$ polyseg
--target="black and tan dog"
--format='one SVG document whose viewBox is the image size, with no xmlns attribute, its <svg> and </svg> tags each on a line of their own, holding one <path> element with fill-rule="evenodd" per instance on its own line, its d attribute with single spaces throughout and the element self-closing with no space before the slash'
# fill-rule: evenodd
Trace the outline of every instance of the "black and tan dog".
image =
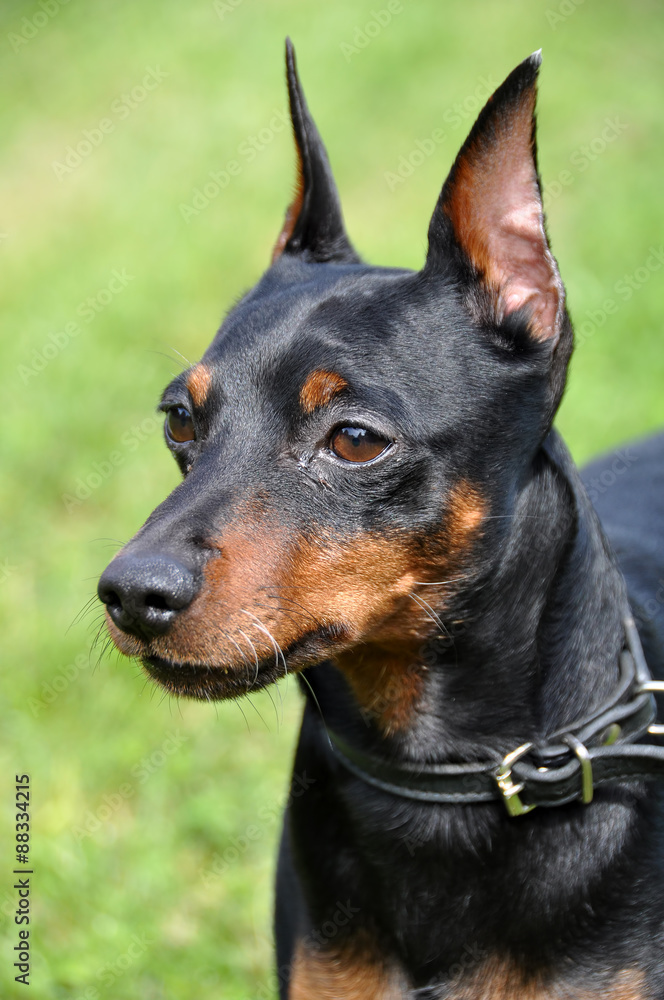
<svg viewBox="0 0 664 1000">
<path fill-rule="evenodd" d="M 307 700 L 294 772 L 308 780 L 287 811 L 278 872 L 276 934 L 282 998 L 629 998 L 664 997 L 664 895 L 661 787 L 645 779 L 664 773 L 663 752 L 651 734 L 654 703 L 646 662 L 655 673 L 664 665 L 661 616 L 638 611 L 664 573 L 652 557 L 652 537 L 664 538 L 664 438 L 633 448 L 631 465 L 600 498 L 603 527 L 552 423 L 563 392 L 573 340 L 564 288 L 547 240 L 535 155 L 534 114 L 539 55 L 523 61 L 489 100 L 452 167 L 430 220 L 427 262 L 419 273 L 364 264 L 349 243 L 326 154 L 300 89 L 292 49 L 287 47 L 287 77 L 299 165 L 298 186 L 265 276 L 231 311 L 200 363 L 174 380 L 163 395 L 166 440 L 185 477 L 104 572 L 99 587 L 113 641 L 170 692 L 199 699 L 233 698 L 300 671 Z"/>
</svg>

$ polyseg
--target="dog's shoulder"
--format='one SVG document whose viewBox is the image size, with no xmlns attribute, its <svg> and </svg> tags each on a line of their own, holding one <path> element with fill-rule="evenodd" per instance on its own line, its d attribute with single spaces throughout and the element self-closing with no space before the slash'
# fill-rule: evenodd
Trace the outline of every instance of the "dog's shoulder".
<svg viewBox="0 0 664 1000">
<path fill-rule="evenodd" d="M 620 446 L 594 460 L 581 471 L 581 476 L 625 576 L 632 605 L 653 671 L 664 672 L 664 433 L 659 433 L 646 439 Z"/>
</svg>

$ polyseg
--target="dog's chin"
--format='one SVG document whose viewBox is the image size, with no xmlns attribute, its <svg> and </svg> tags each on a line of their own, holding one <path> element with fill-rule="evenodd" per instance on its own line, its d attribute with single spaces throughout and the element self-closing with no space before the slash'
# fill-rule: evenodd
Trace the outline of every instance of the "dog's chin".
<svg viewBox="0 0 664 1000">
<path fill-rule="evenodd" d="M 153 657 L 146 657 L 141 660 L 144 669 L 150 678 L 171 694 L 193 700 L 206 701 L 234 699 L 259 690 L 276 681 L 286 673 L 282 663 L 276 664 L 274 658 L 266 662 L 239 667 L 235 666 L 197 665 Z"/>
<path fill-rule="evenodd" d="M 181 697 L 203 701 L 234 699 L 259 690 L 277 681 L 288 673 L 295 673 L 311 665 L 331 657 L 344 633 L 339 629 L 322 628 L 304 635 L 277 656 L 239 664 L 197 664 L 149 655 L 139 654 L 144 669 L 150 678 L 169 693 Z"/>
</svg>

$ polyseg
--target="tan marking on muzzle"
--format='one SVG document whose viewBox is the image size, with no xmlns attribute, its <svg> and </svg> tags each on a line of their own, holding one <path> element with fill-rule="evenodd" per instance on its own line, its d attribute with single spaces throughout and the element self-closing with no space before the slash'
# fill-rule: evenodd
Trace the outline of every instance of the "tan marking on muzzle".
<svg viewBox="0 0 664 1000">
<path fill-rule="evenodd" d="M 358 533 L 341 540 L 331 535 L 303 536 L 274 520 L 265 502 L 248 504 L 216 542 L 217 550 L 204 566 L 204 584 L 189 609 L 178 615 L 168 633 L 145 643 L 109 628 L 114 641 L 127 655 L 154 656 L 177 663 L 250 671 L 256 659 L 280 658 L 278 650 L 292 648 L 313 634 L 317 643 L 315 654 L 301 651 L 297 669 L 323 658 L 333 659 L 347 679 L 361 709 L 370 713 L 387 733 L 408 727 L 420 697 L 427 668 L 419 656 L 424 643 L 439 630 L 438 621 L 468 562 L 485 514 L 485 501 L 469 483 L 460 483 L 448 495 L 440 532 L 426 541 L 402 534 Z M 436 581 L 436 586 L 418 588 L 418 581 Z"/>
</svg>

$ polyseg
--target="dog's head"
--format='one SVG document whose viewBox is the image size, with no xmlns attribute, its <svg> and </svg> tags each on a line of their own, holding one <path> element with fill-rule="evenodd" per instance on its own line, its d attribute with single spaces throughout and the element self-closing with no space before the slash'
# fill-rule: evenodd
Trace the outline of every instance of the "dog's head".
<svg viewBox="0 0 664 1000">
<path fill-rule="evenodd" d="M 200 363 L 173 380 L 162 397 L 166 441 L 185 477 L 105 570 L 99 586 L 111 636 L 121 652 L 141 659 L 150 675 L 171 691 L 198 698 L 226 698 L 260 687 L 288 672 L 328 658 L 345 670 L 358 693 L 370 681 L 374 664 L 403 663 L 446 621 L 451 621 L 499 552 L 518 493 L 561 400 L 572 337 L 560 278 L 545 232 L 535 150 L 534 114 L 539 55 L 531 56 L 515 69 L 485 106 L 451 169 L 432 215 L 427 260 L 421 272 L 373 267 L 360 261 L 347 236 L 328 160 L 300 88 L 292 48 L 287 46 L 287 77 L 298 160 L 298 185 L 266 274 L 229 314 Z"/>
</svg>

